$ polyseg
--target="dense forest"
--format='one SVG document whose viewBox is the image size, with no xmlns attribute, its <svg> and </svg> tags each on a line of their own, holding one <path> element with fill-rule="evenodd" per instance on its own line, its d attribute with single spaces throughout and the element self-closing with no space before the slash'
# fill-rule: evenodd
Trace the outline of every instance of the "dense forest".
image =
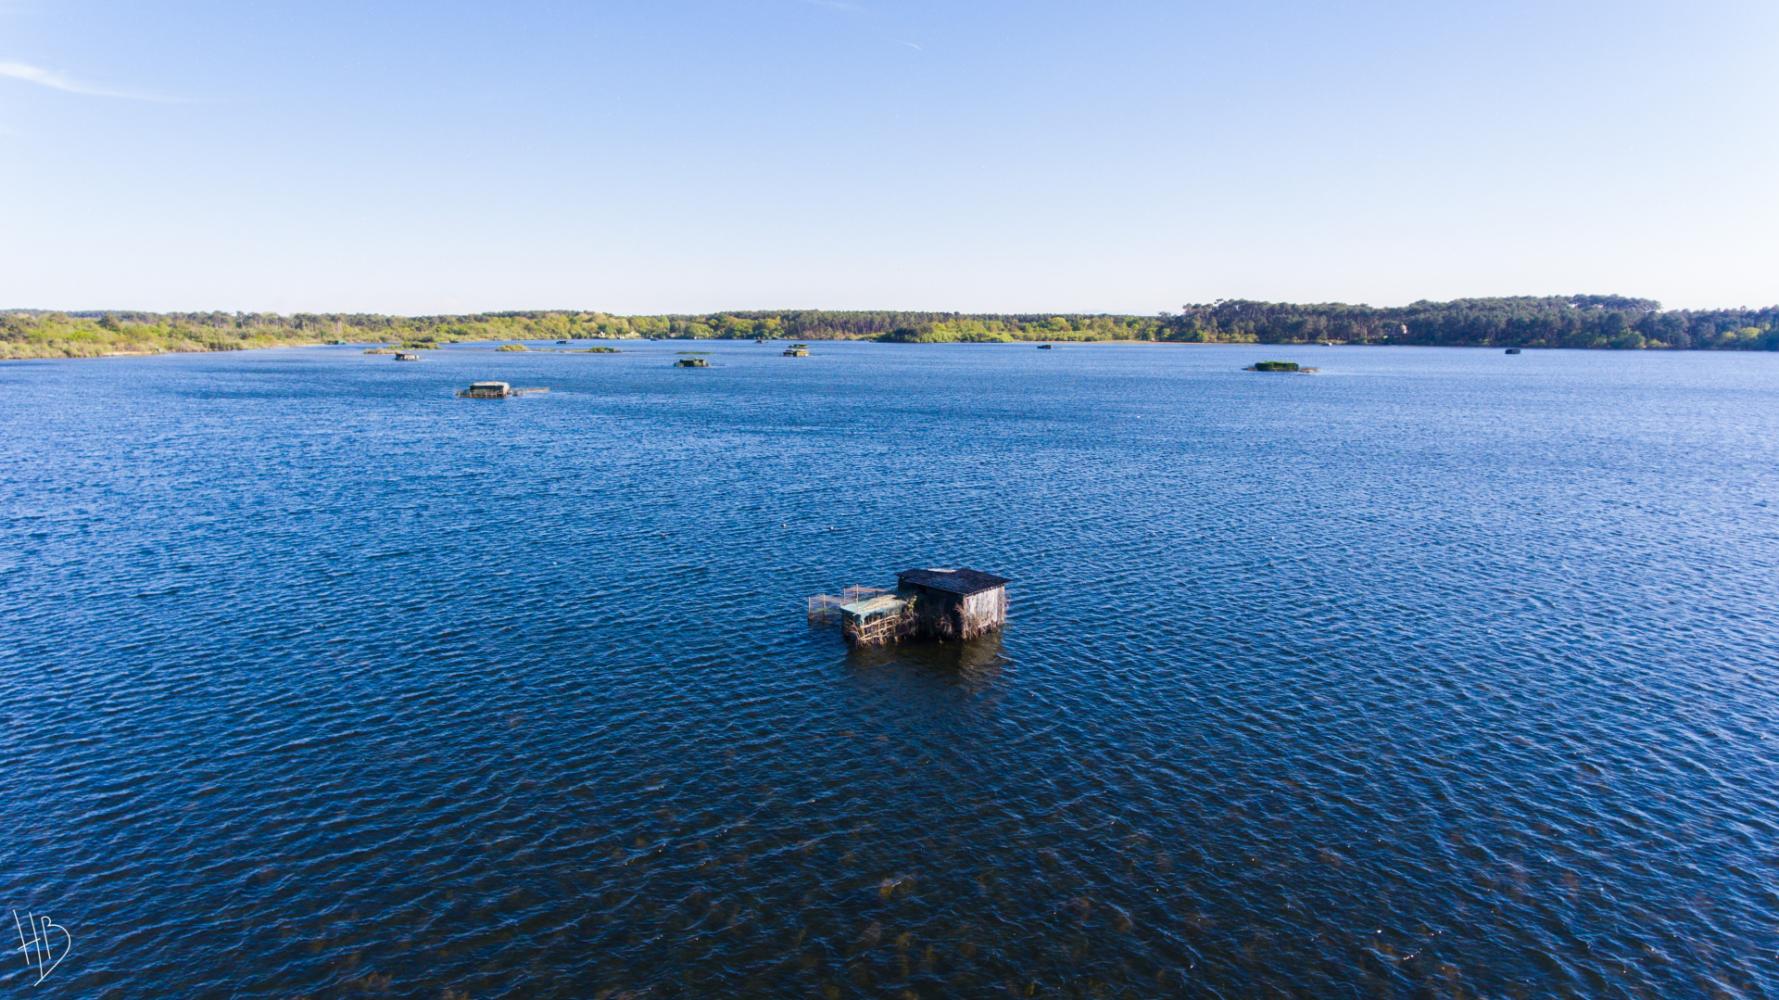
<svg viewBox="0 0 1779 1000">
<path fill-rule="evenodd" d="M 1124 340 L 1194 343 L 1332 343 L 1630 349 L 1710 349 L 1779 350 L 1779 306 L 1760 309 L 1662 310 L 1656 301 L 1615 296 L 1477 298 L 1386 307 L 1339 304 L 1293 304 L 1232 300 L 1186 306 L 1179 312 L 1155 316 L 1018 314 L 982 315 L 936 312 L 789 310 L 686 315 L 622 316 L 599 312 L 551 311 L 407 317 L 366 314 L 171 313 L 0 311 L 0 358 L 44 358 L 183 351 L 209 351 L 320 343 L 431 345 L 451 342 L 655 337 L 693 339 L 725 338 L 866 339 L 909 343 Z"/>
</svg>

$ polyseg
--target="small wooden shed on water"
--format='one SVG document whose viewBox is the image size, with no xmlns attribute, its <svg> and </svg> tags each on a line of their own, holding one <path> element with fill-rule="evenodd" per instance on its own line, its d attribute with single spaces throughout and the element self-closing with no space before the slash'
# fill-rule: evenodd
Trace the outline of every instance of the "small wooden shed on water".
<svg viewBox="0 0 1779 1000">
<path fill-rule="evenodd" d="M 851 645 L 884 645 L 908 639 L 970 639 L 1004 627 L 1007 614 L 1007 579 L 974 569 L 924 568 L 908 570 L 898 574 L 896 591 L 892 594 L 869 588 L 851 588 L 859 597 L 839 606 L 843 637 Z M 816 600 L 812 599 L 812 620 Z"/>
<path fill-rule="evenodd" d="M 542 394 L 551 391 L 546 387 L 514 387 L 504 381 L 478 381 L 472 383 L 467 389 L 458 391 L 456 395 L 460 398 L 488 399 L 497 398 L 509 398 L 523 395 Z"/>
<path fill-rule="evenodd" d="M 949 569 L 929 568 L 908 570 L 898 574 L 897 594 L 914 599 L 915 634 L 940 638 L 969 639 L 1000 628 L 1005 624 L 1007 611 L 1007 579 L 974 569 Z"/>
<path fill-rule="evenodd" d="M 461 398 L 505 398 L 515 394 L 510 384 L 502 381 L 478 381 L 471 383 L 467 389 L 459 391 L 457 395 Z"/>
</svg>

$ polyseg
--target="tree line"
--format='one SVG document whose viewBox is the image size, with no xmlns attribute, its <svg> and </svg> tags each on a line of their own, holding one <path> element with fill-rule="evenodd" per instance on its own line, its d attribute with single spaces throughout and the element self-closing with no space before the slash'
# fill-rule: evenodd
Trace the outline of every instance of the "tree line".
<svg viewBox="0 0 1779 1000">
<path fill-rule="evenodd" d="M 1316 342 L 1597 349 L 1716 349 L 1779 350 L 1779 306 L 1757 309 L 1663 310 L 1657 301 L 1605 295 L 1475 298 L 1441 302 L 1421 301 L 1400 307 L 1329 304 L 1304 305 L 1234 300 L 1187 306 L 1171 320 L 1165 339 L 1192 342 L 1312 343 Z"/>
<path fill-rule="evenodd" d="M 1131 340 L 1192 343 L 1323 343 L 1611 349 L 1779 350 L 1779 306 L 1758 309 L 1664 310 L 1653 300 L 1604 295 L 1474 298 L 1386 307 L 1334 303 L 1297 304 L 1225 299 L 1154 316 L 1098 314 L 967 314 L 947 312 L 789 310 L 626 316 L 602 312 L 554 310 L 409 317 L 374 314 L 156 313 L 121 311 L 67 312 L 24 310 L 0 312 L 0 358 L 75 357 L 114 354 L 231 350 L 294 344 L 367 343 L 424 346 L 450 342 L 638 338 L 699 339 L 863 339 L 908 343 Z"/>
</svg>

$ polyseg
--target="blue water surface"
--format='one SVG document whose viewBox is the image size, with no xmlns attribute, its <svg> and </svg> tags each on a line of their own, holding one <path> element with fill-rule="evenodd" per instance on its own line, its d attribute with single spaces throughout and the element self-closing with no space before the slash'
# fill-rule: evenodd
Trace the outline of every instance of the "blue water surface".
<svg viewBox="0 0 1779 1000">
<path fill-rule="evenodd" d="M 0 365 L 0 908 L 53 915 L 74 946 L 43 984 L 15 950 L 0 965 L 7 996 L 1492 996 L 1770 996 L 1779 984 L 1779 356 L 1746 354 L 1526 352 L 1414 348 L 827 344 L 792 360 L 777 345 L 629 343 L 616 355 L 509 353 L 459 345 L 407 365 L 345 347 Z M 1012 577 L 1010 626 L 988 641 L 857 653 L 805 619 L 805 597 L 927 565 L 970 566 Z M 553 390 L 516 400 L 457 400 L 453 390 L 482 377 Z M 1320 366 L 1316 376 L 1245 374 L 1245 365 L 1275 356 Z M 686 349 L 711 351 L 708 370 L 673 368 Z"/>
</svg>

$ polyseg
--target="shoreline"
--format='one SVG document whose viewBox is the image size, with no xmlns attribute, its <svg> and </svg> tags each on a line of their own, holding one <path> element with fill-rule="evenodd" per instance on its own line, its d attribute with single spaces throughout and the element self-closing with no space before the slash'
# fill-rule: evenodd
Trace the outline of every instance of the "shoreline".
<svg viewBox="0 0 1779 1000">
<path fill-rule="evenodd" d="M 1756 348 L 1742 349 L 1676 348 L 1663 346 L 1625 347 L 1539 347 L 1497 344 L 1423 344 L 1359 343 L 1325 344 L 1310 342 L 1220 342 L 1129 339 L 968 341 L 898 341 L 869 338 L 803 338 L 810 344 L 864 343 L 911 347 L 1035 347 L 1043 343 L 1058 347 L 1133 346 L 1180 348 L 1238 347 L 1287 349 L 1332 347 L 1355 348 L 1405 348 L 1501 351 L 1514 346 L 1523 351 L 1564 351 L 1611 354 L 1771 354 L 1775 352 Z M 316 340 L 224 348 L 107 351 L 87 354 L 0 356 L 0 364 L 52 361 L 80 361 L 207 354 L 231 354 L 257 351 L 325 347 L 363 349 L 391 346 L 385 341 L 355 341 L 342 344 Z M 750 338 L 576 338 L 575 343 L 648 343 L 681 344 L 748 343 Z M 516 343 L 547 343 L 554 347 L 554 342 L 545 338 L 505 340 L 466 340 L 445 342 L 425 350 L 438 350 L 453 346 Z M 551 353 L 539 350 L 530 353 Z"/>
<path fill-rule="evenodd" d="M 1334 346 L 1439 346 L 1502 349 L 1779 351 L 1779 307 L 1664 311 L 1658 301 L 1614 295 L 1566 295 L 1474 298 L 1386 307 L 1337 303 L 1306 304 L 1235 300 L 1183 306 L 1178 313 L 1143 315 L 1104 313 L 966 313 L 937 311 L 784 309 L 688 314 L 625 315 L 585 310 L 512 311 L 410 316 L 367 313 L 294 313 L 0 310 L 0 360 L 38 360 L 357 344 L 410 348 L 469 342 L 531 343 L 633 340 L 867 342 L 922 344 L 1048 344 L 1057 346 L 1102 343 L 1268 345 L 1284 348 Z"/>
</svg>

